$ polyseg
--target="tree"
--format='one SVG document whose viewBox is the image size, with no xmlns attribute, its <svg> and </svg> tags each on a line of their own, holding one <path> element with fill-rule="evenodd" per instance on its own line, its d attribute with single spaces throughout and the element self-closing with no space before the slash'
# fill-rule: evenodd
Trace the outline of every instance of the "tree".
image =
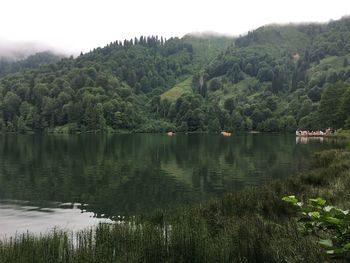
<svg viewBox="0 0 350 263">
<path fill-rule="evenodd" d="M 254 72 L 254 69 L 252 64 L 251 63 L 247 63 L 247 65 L 246 65 L 244 70 L 246 74 L 250 74 L 248 75 L 253 76 Z"/>
<path fill-rule="evenodd" d="M 41 107 L 42 101 L 44 97 L 49 95 L 49 89 L 48 89 L 46 84 L 43 84 L 42 83 L 35 85 L 35 87 L 33 89 L 33 95 L 35 102 L 38 106 L 40 109 Z"/>
<path fill-rule="evenodd" d="M 195 92 L 199 94 L 203 97 L 206 97 L 207 95 L 207 87 L 206 76 L 204 75 L 195 74 L 192 79 L 192 88 L 194 91 Z"/>
<path fill-rule="evenodd" d="M 273 72 L 270 67 L 265 66 L 261 68 L 258 71 L 257 77 L 261 82 L 268 81 L 272 81 L 273 77 Z"/>
<path fill-rule="evenodd" d="M 188 127 L 188 131 L 196 131 L 202 128 L 203 116 L 200 110 L 198 109 L 197 109 L 193 111 L 189 109 L 185 115 L 183 120 L 187 122 Z"/>
<path fill-rule="evenodd" d="M 259 123 L 264 121 L 272 115 L 270 114 L 272 114 L 270 110 L 265 108 L 256 108 L 253 112 L 251 116 L 251 120 L 253 121 L 253 128 L 257 128 Z"/>
<path fill-rule="evenodd" d="M 339 80 L 339 77 L 337 72 L 333 69 L 329 70 L 327 74 L 326 81 L 328 83 L 334 83 Z"/>
<path fill-rule="evenodd" d="M 276 93 L 280 91 L 283 91 L 286 83 L 286 78 L 285 73 L 282 67 L 278 66 L 274 68 L 274 70 L 272 78 L 272 86 L 271 86 L 273 94 L 274 93 Z"/>
<path fill-rule="evenodd" d="M 253 121 L 248 117 L 244 119 L 241 124 L 240 129 L 241 130 L 249 131 L 253 129 Z"/>
<path fill-rule="evenodd" d="M 182 132 L 187 132 L 188 130 L 188 126 L 186 122 L 182 122 L 181 124 L 177 129 L 177 131 Z"/>
<path fill-rule="evenodd" d="M 6 128 L 4 120 L 1 118 L 0 119 L 0 131 L 3 132 L 4 132 Z"/>
<path fill-rule="evenodd" d="M 278 101 L 277 97 L 273 95 L 274 96 L 270 96 L 266 98 L 266 103 L 267 109 L 268 107 L 271 111 L 275 111 L 277 109 Z"/>
<path fill-rule="evenodd" d="M 235 107 L 235 103 L 233 98 L 229 98 L 225 100 L 224 104 L 224 108 L 231 114 Z"/>
<path fill-rule="evenodd" d="M 321 127 L 320 116 L 318 112 L 313 112 L 308 115 L 300 119 L 299 123 L 298 124 L 298 129 L 305 130 L 320 130 L 325 127 Z"/>
<path fill-rule="evenodd" d="M 243 79 L 244 79 L 244 76 L 241 71 L 240 67 L 236 62 L 230 70 L 229 70 L 227 74 L 229 78 L 233 83 L 237 83 Z"/>
<path fill-rule="evenodd" d="M 213 132 L 217 132 L 221 130 L 221 126 L 219 120 L 216 118 L 214 119 L 209 120 L 208 125 L 208 130 Z"/>
<path fill-rule="evenodd" d="M 232 114 L 231 119 L 231 124 L 233 129 L 235 130 L 239 130 L 241 128 L 241 124 L 243 120 L 243 118 L 239 112 L 238 111 L 234 111 Z"/>
<path fill-rule="evenodd" d="M 311 113 L 313 109 L 312 104 L 312 102 L 308 97 L 304 96 L 301 99 L 300 97 L 301 102 L 300 102 L 298 111 L 297 116 L 297 118 L 298 120 L 307 115 Z"/>
<path fill-rule="evenodd" d="M 49 97 L 45 97 L 43 98 L 42 107 L 42 116 L 46 119 L 49 124 L 49 125 L 51 128 L 55 126 L 56 107 L 56 105 L 55 100 Z"/>
<path fill-rule="evenodd" d="M 167 99 L 163 99 L 162 101 L 161 99 L 160 106 L 160 114 L 164 119 L 168 115 L 170 108 L 171 104 L 169 100 Z"/>
<path fill-rule="evenodd" d="M 222 85 L 220 81 L 217 79 L 213 79 L 210 83 L 209 88 L 211 91 L 215 91 L 221 89 Z"/>
<path fill-rule="evenodd" d="M 293 132 L 297 130 L 297 124 L 295 118 L 291 115 L 287 115 L 289 116 L 284 117 L 282 121 L 281 126 L 284 131 Z"/>
<path fill-rule="evenodd" d="M 342 127 L 344 120 L 340 110 L 340 98 L 343 97 L 346 90 L 346 85 L 342 82 L 338 82 L 328 86 L 324 92 L 321 98 L 319 110 L 322 125 L 325 127 L 339 128 Z"/>
<path fill-rule="evenodd" d="M 342 98 L 341 104 L 340 107 L 340 118 L 344 121 L 348 120 L 350 117 L 350 87 L 347 87 L 347 89 Z"/>
<path fill-rule="evenodd" d="M 101 103 L 97 103 L 97 105 L 95 105 L 89 104 L 85 111 L 84 117 L 87 129 L 90 131 L 102 131 L 106 129 L 106 122 L 103 115 L 103 107 Z"/>
<path fill-rule="evenodd" d="M 270 118 L 260 123 L 259 124 L 257 128 L 261 131 L 273 132 L 280 131 L 280 127 L 281 125 L 278 119 L 274 118 Z"/>
<path fill-rule="evenodd" d="M 70 101 L 69 103 L 63 106 L 63 112 L 64 112 L 66 116 L 66 120 L 63 120 L 69 123 L 78 123 L 82 122 L 82 117 L 84 114 L 84 112 L 81 106 L 81 104 Z"/>
<path fill-rule="evenodd" d="M 151 102 L 151 111 L 157 113 L 158 115 L 160 106 L 161 101 L 161 97 L 157 95 L 157 96 L 152 97 Z"/>
<path fill-rule="evenodd" d="M 310 89 L 308 93 L 308 97 L 310 98 L 312 102 L 316 102 L 320 101 L 321 97 L 322 89 L 317 86 L 316 86 L 311 89 Z"/>
<path fill-rule="evenodd" d="M 18 115 L 19 113 L 19 109 L 21 102 L 21 100 L 19 96 L 18 96 L 14 93 L 10 91 L 6 93 L 6 94 L 3 101 L 3 113 L 6 121 L 7 120 L 12 120 L 14 116 Z"/>
<path fill-rule="evenodd" d="M 21 133 L 23 133 L 27 131 L 28 129 L 28 127 L 26 126 L 24 118 L 21 116 L 22 117 L 18 118 L 17 125 L 17 130 Z"/>
</svg>

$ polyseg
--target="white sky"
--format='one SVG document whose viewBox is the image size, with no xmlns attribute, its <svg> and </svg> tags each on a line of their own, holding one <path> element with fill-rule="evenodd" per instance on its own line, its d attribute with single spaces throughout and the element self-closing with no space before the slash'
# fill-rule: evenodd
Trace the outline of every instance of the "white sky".
<svg viewBox="0 0 350 263">
<path fill-rule="evenodd" d="M 104 0 L 0 0 L 0 46 L 9 45 L 19 42 L 31 42 L 54 48 L 75 54 L 81 51 L 88 51 L 94 47 L 103 46 L 111 41 L 127 39 L 142 35 L 176 36 L 180 37 L 189 32 L 198 31 L 214 31 L 234 35 L 244 34 L 249 30 L 270 23 L 306 22 L 323 22 L 337 19 L 350 14 L 350 0 L 210 0 Z"/>
</svg>

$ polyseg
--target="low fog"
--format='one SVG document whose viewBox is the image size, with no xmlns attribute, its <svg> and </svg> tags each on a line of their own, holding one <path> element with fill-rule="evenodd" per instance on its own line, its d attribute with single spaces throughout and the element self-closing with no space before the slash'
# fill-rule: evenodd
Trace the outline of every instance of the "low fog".
<svg viewBox="0 0 350 263">
<path fill-rule="evenodd" d="M 64 50 L 60 50 L 56 48 L 51 46 L 38 43 L 30 42 L 18 42 L 1 39 L 0 40 L 0 60 L 12 61 L 16 61 L 24 59 L 31 55 L 35 54 L 39 52 L 49 51 L 51 53 L 62 56 L 66 56 L 73 55 Z"/>
</svg>

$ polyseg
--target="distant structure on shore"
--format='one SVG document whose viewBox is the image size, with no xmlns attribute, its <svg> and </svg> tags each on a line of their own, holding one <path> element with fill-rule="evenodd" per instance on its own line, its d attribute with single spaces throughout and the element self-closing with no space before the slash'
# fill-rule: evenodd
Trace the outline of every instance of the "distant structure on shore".
<svg viewBox="0 0 350 263">
<path fill-rule="evenodd" d="M 328 136 L 334 134 L 334 131 L 330 128 L 329 128 L 324 131 L 301 131 L 297 130 L 296 132 L 296 136 L 299 137 L 321 137 Z"/>
</svg>

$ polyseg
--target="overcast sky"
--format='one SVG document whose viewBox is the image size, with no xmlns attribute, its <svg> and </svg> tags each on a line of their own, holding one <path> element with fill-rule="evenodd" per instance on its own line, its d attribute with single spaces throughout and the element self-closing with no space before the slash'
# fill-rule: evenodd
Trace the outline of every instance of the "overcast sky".
<svg viewBox="0 0 350 263">
<path fill-rule="evenodd" d="M 15 43 L 21 43 L 21 47 L 29 46 L 34 49 L 49 47 L 76 54 L 82 51 L 86 51 L 113 41 L 143 35 L 176 36 L 180 37 L 189 32 L 200 31 L 213 31 L 233 35 L 239 35 L 265 24 L 276 23 L 303 22 L 323 22 L 337 19 L 350 14 L 350 0 L 226 0 L 132 0 L 0 0 L 0 49 L 10 49 L 16 47 Z"/>
</svg>

